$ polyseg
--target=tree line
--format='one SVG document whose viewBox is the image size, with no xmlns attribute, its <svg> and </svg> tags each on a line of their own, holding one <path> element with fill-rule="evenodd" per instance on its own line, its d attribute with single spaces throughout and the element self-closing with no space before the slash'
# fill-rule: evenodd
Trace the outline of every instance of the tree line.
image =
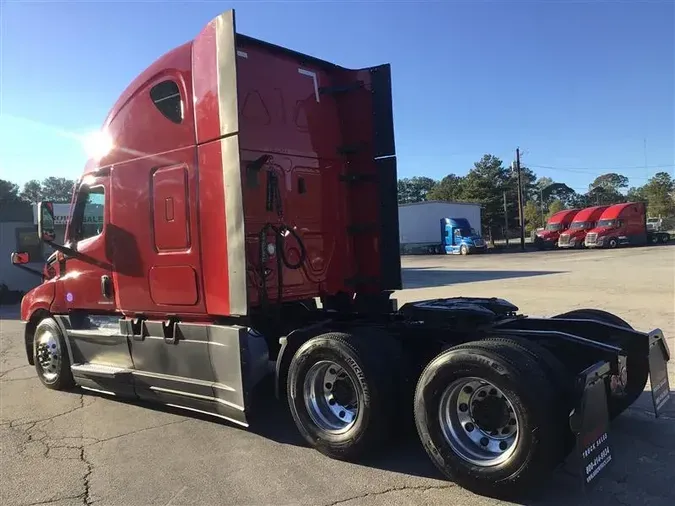
<svg viewBox="0 0 675 506">
<path fill-rule="evenodd" d="M 629 188 L 627 176 L 612 172 L 602 174 L 595 178 L 586 191 L 579 193 L 562 182 L 557 182 L 549 177 L 538 177 L 531 168 L 521 166 L 521 181 L 524 205 L 523 212 L 527 232 L 543 226 L 550 215 L 566 208 L 581 208 L 597 205 L 608 205 L 632 201 L 642 201 L 647 203 L 649 216 L 675 217 L 675 179 L 667 172 L 658 172 L 642 186 Z M 519 226 L 517 197 L 518 193 L 517 173 L 494 155 L 485 154 L 464 177 L 452 173 L 439 180 L 423 176 L 398 179 L 398 204 L 412 203 L 432 200 L 479 203 L 482 207 L 483 228 L 490 238 L 498 231 L 503 238 L 507 224 L 509 230 L 516 230 Z"/>
<path fill-rule="evenodd" d="M 35 180 L 31 180 L 25 183 L 22 188 L 18 185 L 10 181 L 0 179 L 0 203 L 23 202 L 33 204 L 43 200 L 50 201 L 57 203 L 68 203 L 70 202 L 75 181 L 73 180 L 61 177 L 48 177 L 41 181 Z"/>
</svg>

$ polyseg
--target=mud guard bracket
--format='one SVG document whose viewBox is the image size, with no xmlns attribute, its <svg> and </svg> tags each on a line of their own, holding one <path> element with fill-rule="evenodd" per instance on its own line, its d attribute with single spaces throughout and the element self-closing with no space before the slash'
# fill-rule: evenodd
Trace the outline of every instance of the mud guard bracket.
<svg viewBox="0 0 675 506">
<path fill-rule="evenodd" d="M 612 455 L 608 431 L 609 419 L 605 381 L 605 377 L 610 374 L 610 363 L 601 361 L 583 371 L 578 377 L 578 385 L 583 391 L 578 405 L 570 414 L 569 421 L 571 430 L 576 435 L 576 456 L 579 467 L 582 489 L 587 490 L 593 487 L 607 470 L 612 460 Z"/>
<path fill-rule="evenodd" d="M 656 329 L 649 333 L 649 371 L 654 412 L 657 418 L 665 409 L 672 397 L 670 390 L 667 363 L 670 358 L 670 351 L 664 336 L 660 329 Z"/>
</svg>

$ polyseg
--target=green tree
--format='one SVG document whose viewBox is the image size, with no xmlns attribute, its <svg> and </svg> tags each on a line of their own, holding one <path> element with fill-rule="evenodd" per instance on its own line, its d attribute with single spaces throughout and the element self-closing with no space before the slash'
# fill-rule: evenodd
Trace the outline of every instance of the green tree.
<svg viewBox="0 0 675 506">
<path fill-rule="evenodd" d="M 18 185 L 6 180 L 0 179 L 0 202 L 13 202 L 19 200 L 19 189 Z"/>
<path fill-rule="evenodd" d="M 406 178 L 398 180 L 398 200 L 399 204 L 421 202 L 427 200 L 427 195 L 437 184 L 438 182 L 428 177 L 417 176 L 412 178 Z"/>
<path fill-rule="evenodd" d="M 675 192 L 675 182 L 670 174 L 666 172 L 659 172 L 649 179 L 647 183 L 640 188 L 640 193 L 647 202 L 648 212 L 650 216 L 659 217 L 657 216 L 667 217 L 675 215 L 675 200 L 672 193 Z"/>
<path fill-rule="evenodd" d="M 464 178 L 453 174 L 448 174 L 430 190 L 427 196 L 429 200 L 456 201 L 460 201 L 464 200 Z"/>
<path fill-rule="evenodd" d="M 588 200 L 591 205 L 610 205 L 625 202 L 626 198 L 620 191 L 628 187 L 628 177 L 615 173 L 608 173 L 598 176 L 589 186 L 589 191 L 587 195 Z"/>
<path fill-rule="evenodd" d="M 492 234 L 495 227 L 500 228 L 504 220 L 503 211 L 503 192 L 510 190 L 508 182 L 512 181 L 510 170 L 504 167 L 502 161 L 493 155 L 486 154 L 477 162 L 464 178 L 463 185 L 463 199 L 467 201 L 480 202 L 482 206 L 483 225 L 492 241 Z M 511 202 L 518 202 L 514 197 Z"/>
<path fill-rule="evenodd" d="M 42 181 L 41 185 L 42 191 L 42 199 L 54 202 L 70 202 L 74 185 L 74 181 L 66 178 L 58 177 L 48 177 Z"/>
<path fill-rule="evenodd" d="M 31 203 L 36 203 L 43 200 L 43 196 L 42 185 L 38 180 L 31 180 L 24 184 L 24 186 L 20 196 L 22 200 Z"/>
<path fill-rule="evenodd" d="M 541 210 L 538 203 L 532 200 L 528 200 L 524 207 L 523 211 L 524 215 L 526 231 L 529 233 L 544 225 L 542 218 Z"/>
<path fill-rule="evenodd" d="M 548 212 L 546 217 L 547 221 L 552 215 L 565 209 L 565 206 L 563 202 L 557 199 L 554 199 L 548 209 Z"/>
</svg>

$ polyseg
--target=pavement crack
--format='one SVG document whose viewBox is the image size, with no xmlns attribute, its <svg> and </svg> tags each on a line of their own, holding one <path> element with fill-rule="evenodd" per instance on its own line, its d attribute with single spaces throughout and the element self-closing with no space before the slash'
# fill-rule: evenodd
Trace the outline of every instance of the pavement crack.
<svg viewBox="0 0 675 506">
<path fill-rule="evenodd" d="M 443 490 L 456 487 L 455 483 L 449 483 L 445 485 L 408 485 L 391 487 L 381 491 L 373 492 L 369 492 L 357 495 L 326 504 L 325 506 L 337 506 L 352 501 L 359 501 L 371 497 L 375 497 L 395 492 L 406 490 L 431 491 L 432 490 Z"/>
<path fill-rule="evenodd" d="M 178 420 L 180 421 L 175 421 L 150 427 L 143 428 L 122 434 L 102 439 L 98 439 L 91 445 L 107 442 L 118 439 L 133 435 L 147 431 L 172 425 L 175 425 L 187 422 L 188 420 Z"/>
</svg>

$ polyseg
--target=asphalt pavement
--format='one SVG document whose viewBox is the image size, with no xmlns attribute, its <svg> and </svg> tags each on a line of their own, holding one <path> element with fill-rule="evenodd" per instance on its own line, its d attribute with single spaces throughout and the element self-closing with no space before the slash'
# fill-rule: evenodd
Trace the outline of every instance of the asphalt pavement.
<svg viewBox="0 0 675 506">
<path fill-rule="evenodd" d="M 0 503 L 7 505 L 225 505 L 427 505 L 456 504 L 491 505 L 504 503 L 469 493 L 438 475 L 413 434 L 403 435 L 379 455 L 358 465 L 330 460 L 305 446 L 284 408 L 266 390 L 258 399 L 259 419 L 249 431 L 215 420 L 151 405 L 126 403 L 80 391 L 54 392 L 41 386 L 33 368 L 27 364 L 15 308 L 0 308 Z M 515 303 L 527 314 L 549 316 L 578 307 L 597 307 L 614 312 L 642 331 L 660 326 L 669 338 L 671 349 L 675 348 L 675 246 L 606 251 L 552 252 L 455 257 L 410 257 L 403 259 L 406 289 L 396 295 L 400 300 L 467 295 L 501 296 Z M 612 424 L 610 436 L 614 455 L 612 468 L 592 492 L 582 495 L 573 462 L 568 462 L 527 504 L 568 505 L 675 505 L 675 401 L 659 420 L 649 413 L 651 400 L 648 392 Z M 675 389 L 675 362 L 670 364 L 671 389 Z"/>
</svg>

